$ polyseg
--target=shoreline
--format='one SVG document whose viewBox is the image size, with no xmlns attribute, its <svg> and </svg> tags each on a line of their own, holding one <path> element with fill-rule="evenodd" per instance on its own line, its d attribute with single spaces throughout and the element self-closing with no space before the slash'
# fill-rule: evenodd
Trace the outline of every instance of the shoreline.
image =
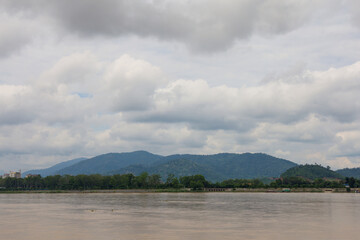
<svg viewBox="0 0 360 240">
<path fill-rule="evenodd" d="M 348 192 L 346 188 L 289 188 L 278 189 L 262 188 L 256 188 L 252 189 L 250 188 L 224 189 L 210 188 L 202 190 L 194 191 L 188 188 L 182 189 L 105 189 L 83 190 L 0 190 L 0 194 L 30 194 L 37 193 L 41 194 L 74 193 L 78 194 L 83 193 L 85 194 L 90 193 L 105 193 L 103 194 L 112 193 L 356 193 L 359 189 L 356 188 L 352 189 Z"/>
</svg>

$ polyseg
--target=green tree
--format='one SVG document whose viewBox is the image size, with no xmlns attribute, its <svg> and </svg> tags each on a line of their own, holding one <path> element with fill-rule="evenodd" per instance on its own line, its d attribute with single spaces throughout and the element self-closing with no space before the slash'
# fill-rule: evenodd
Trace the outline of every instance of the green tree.
<svg viewBox="0 0 360 240">
<path fill-rule="evenodd" d="M 146 172 L 141 173 L 139 176 L 138 175 L 135 179 L 138 188 L 148 188 L 149 184 L 148 186 L 148 180 L 149 174 Z"/>
<path fill-rule="evenodd" d="M 180 188 L 181 186 L 179 181 L 178 178 L 176 178 L 174 174 L 169 174 L 166 180 L 165 186 L 169 188 Z"/>
<path fill-rule="evenodd" d="M 159 188 L 161 185 L 161 176 L 158 174 L 155 174 L 148 176 L 148 186 L 151 188 Z"/>
<path fill-rule="evenodd" d="M 204 187 L 204 183 L 202 181 L 198 180 L 196 181 L 192 180 L 190 183 L 190 186 L 192 190 L 202 190 Z"/>
</svg>

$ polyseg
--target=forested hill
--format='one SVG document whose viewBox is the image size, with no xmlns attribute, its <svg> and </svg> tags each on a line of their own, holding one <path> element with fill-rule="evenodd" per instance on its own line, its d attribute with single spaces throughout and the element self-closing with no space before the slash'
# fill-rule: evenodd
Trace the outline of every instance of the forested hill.
<svg viewBox="0 0 360 240">
<path fill-rule="evenodd" d="M 340 169 L 336 171 L 338 173 L 344 176 L 345 177 L 351 177 L 355 178 L 360 179 L 360 168 L 347 168 L 343 169 Z"/>
<path fill-rule="evenodd" d="M 204 175 L 208 180 L 213 182 L 233 178 L 238 178 L 247 179 L 269 177 L 278 177 L 289 168 L 296 166 L 296 164 L 287 160 L 277 158 L 266 154 L 258 153 L 247 153 L 241 154 L 223 153 L 211 155 L 198 155 L 182 154 L 166 156 L 157 155 L 144 151 L 138 151 L 126 153 L 110 153 L 101 155 L 81 161 L 61 169 L 53 173 L 53 175 L 57 174 L 62 175 L 96 174 L 109 175 L 120 173 L 131 173 L 138 175 L 143 172 L 147 172 L 150 174 L 160 174 L 164 180 L 169 174 L 173 174 L 177 177 L 198 174 Z"/>
<path fill-rule="evenodd" d="M 179 159 L 171 159 L 166 161 L 162 161 L 158 163 L 151 166 L 147 167 L 140 165 L 132 165 L 125 168 L 119 169 L 118 170 L 109 172 L 110 175 L 117 174 L 121 174 L 132 173 L 135 175 L 139 175 L 144 172 L 151 174 L 158 174 L 165 180 L 168 175 L 171 174 L 178 178 L 184 176 L 189 176 L 199 174 L 203 176 L 210 181 L 215 182 L 220 181 L 224 178 L 220 172 L 215 171 L 211 168 L 205 165 L 200 165 L 194 161 L 187 159 L 181 158 Z"/>
<path fill-rule="evenodd" d="M 282 159 L 276 158 L 266 154 L 258 153 L 253 154 L 249 153 L 240 154 L 222 153 L 221 154 L 209 155 L 191 155 L 187 154 L 181 155 L 173 155 L 165 157 L 158 162 L 147 167 L 143 166 L 132 166 L 109 172 L 112 174 L 134 173 L 136 175 L 142 172 L 147 172 L 151 174 L 160 174 L 164 179 L 169 174 L 173 174 L 177 177 L 198 174 L 205 176 L 205 178 L 213 182 L 239 178 L 243 179 L 247 179 L 269 177 L 278 177 L 289 168 L 296 166 L 295 163 Z"/>
<path fill-rule="evenodd" d="M 304 165 L 300 165 L 289 169 L 280 176 L 284 178 L 291 177 L 301 177 L 307 179 L 313 180 L 318 179 L 343 179 L 344 177 L 338 173 L 322 166 L 320 165 L 311 165 L 308 164 Z"/>
</svg>

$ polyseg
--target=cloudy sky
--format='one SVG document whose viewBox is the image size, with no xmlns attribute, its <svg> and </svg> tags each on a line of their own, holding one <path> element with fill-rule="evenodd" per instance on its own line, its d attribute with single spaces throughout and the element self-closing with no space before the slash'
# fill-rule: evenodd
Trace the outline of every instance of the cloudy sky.
<svg viewBox="0 0 360 240">
<path fill-rule="evenodd" d="M 79 157 L 89 157 L 104 153 L 143 150 L 165 155 L 181 153 L 211 154 L 221 152 L 262 152 L 300 163 L 318 163 L 336 169 L 346 167 L 360 167 L 360 0 L 165 0 L 95 0 L 79 1 L 61 0 L 57 1 L 37 0 L 0 0 L 0 171 L 48 167 L 59 162 Z"/>
</svg>

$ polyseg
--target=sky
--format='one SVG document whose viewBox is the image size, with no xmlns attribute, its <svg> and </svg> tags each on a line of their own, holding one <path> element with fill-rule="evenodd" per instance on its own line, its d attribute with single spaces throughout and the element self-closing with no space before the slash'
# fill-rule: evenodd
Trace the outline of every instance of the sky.
<svg viewBox="0 0 360 240">
<path fill-rule="evenodd" d="M 360 1 L 354 0 L 147 0 L 89 0 L 85 1 L 55 0 L 0 0 L 0 171 L 49 167 L 57 163 L 79 157 L 90 157 L 110 152 L 129 152 L 137 150 L 146 150 L 156 154 L 167 155 L 178 153 L 211 154 L 222 152 L 242 153 L 247 152 L 262 152 L 301 164 L 316 163 L 335 169 L 360 166 Z"/>
</svg>

